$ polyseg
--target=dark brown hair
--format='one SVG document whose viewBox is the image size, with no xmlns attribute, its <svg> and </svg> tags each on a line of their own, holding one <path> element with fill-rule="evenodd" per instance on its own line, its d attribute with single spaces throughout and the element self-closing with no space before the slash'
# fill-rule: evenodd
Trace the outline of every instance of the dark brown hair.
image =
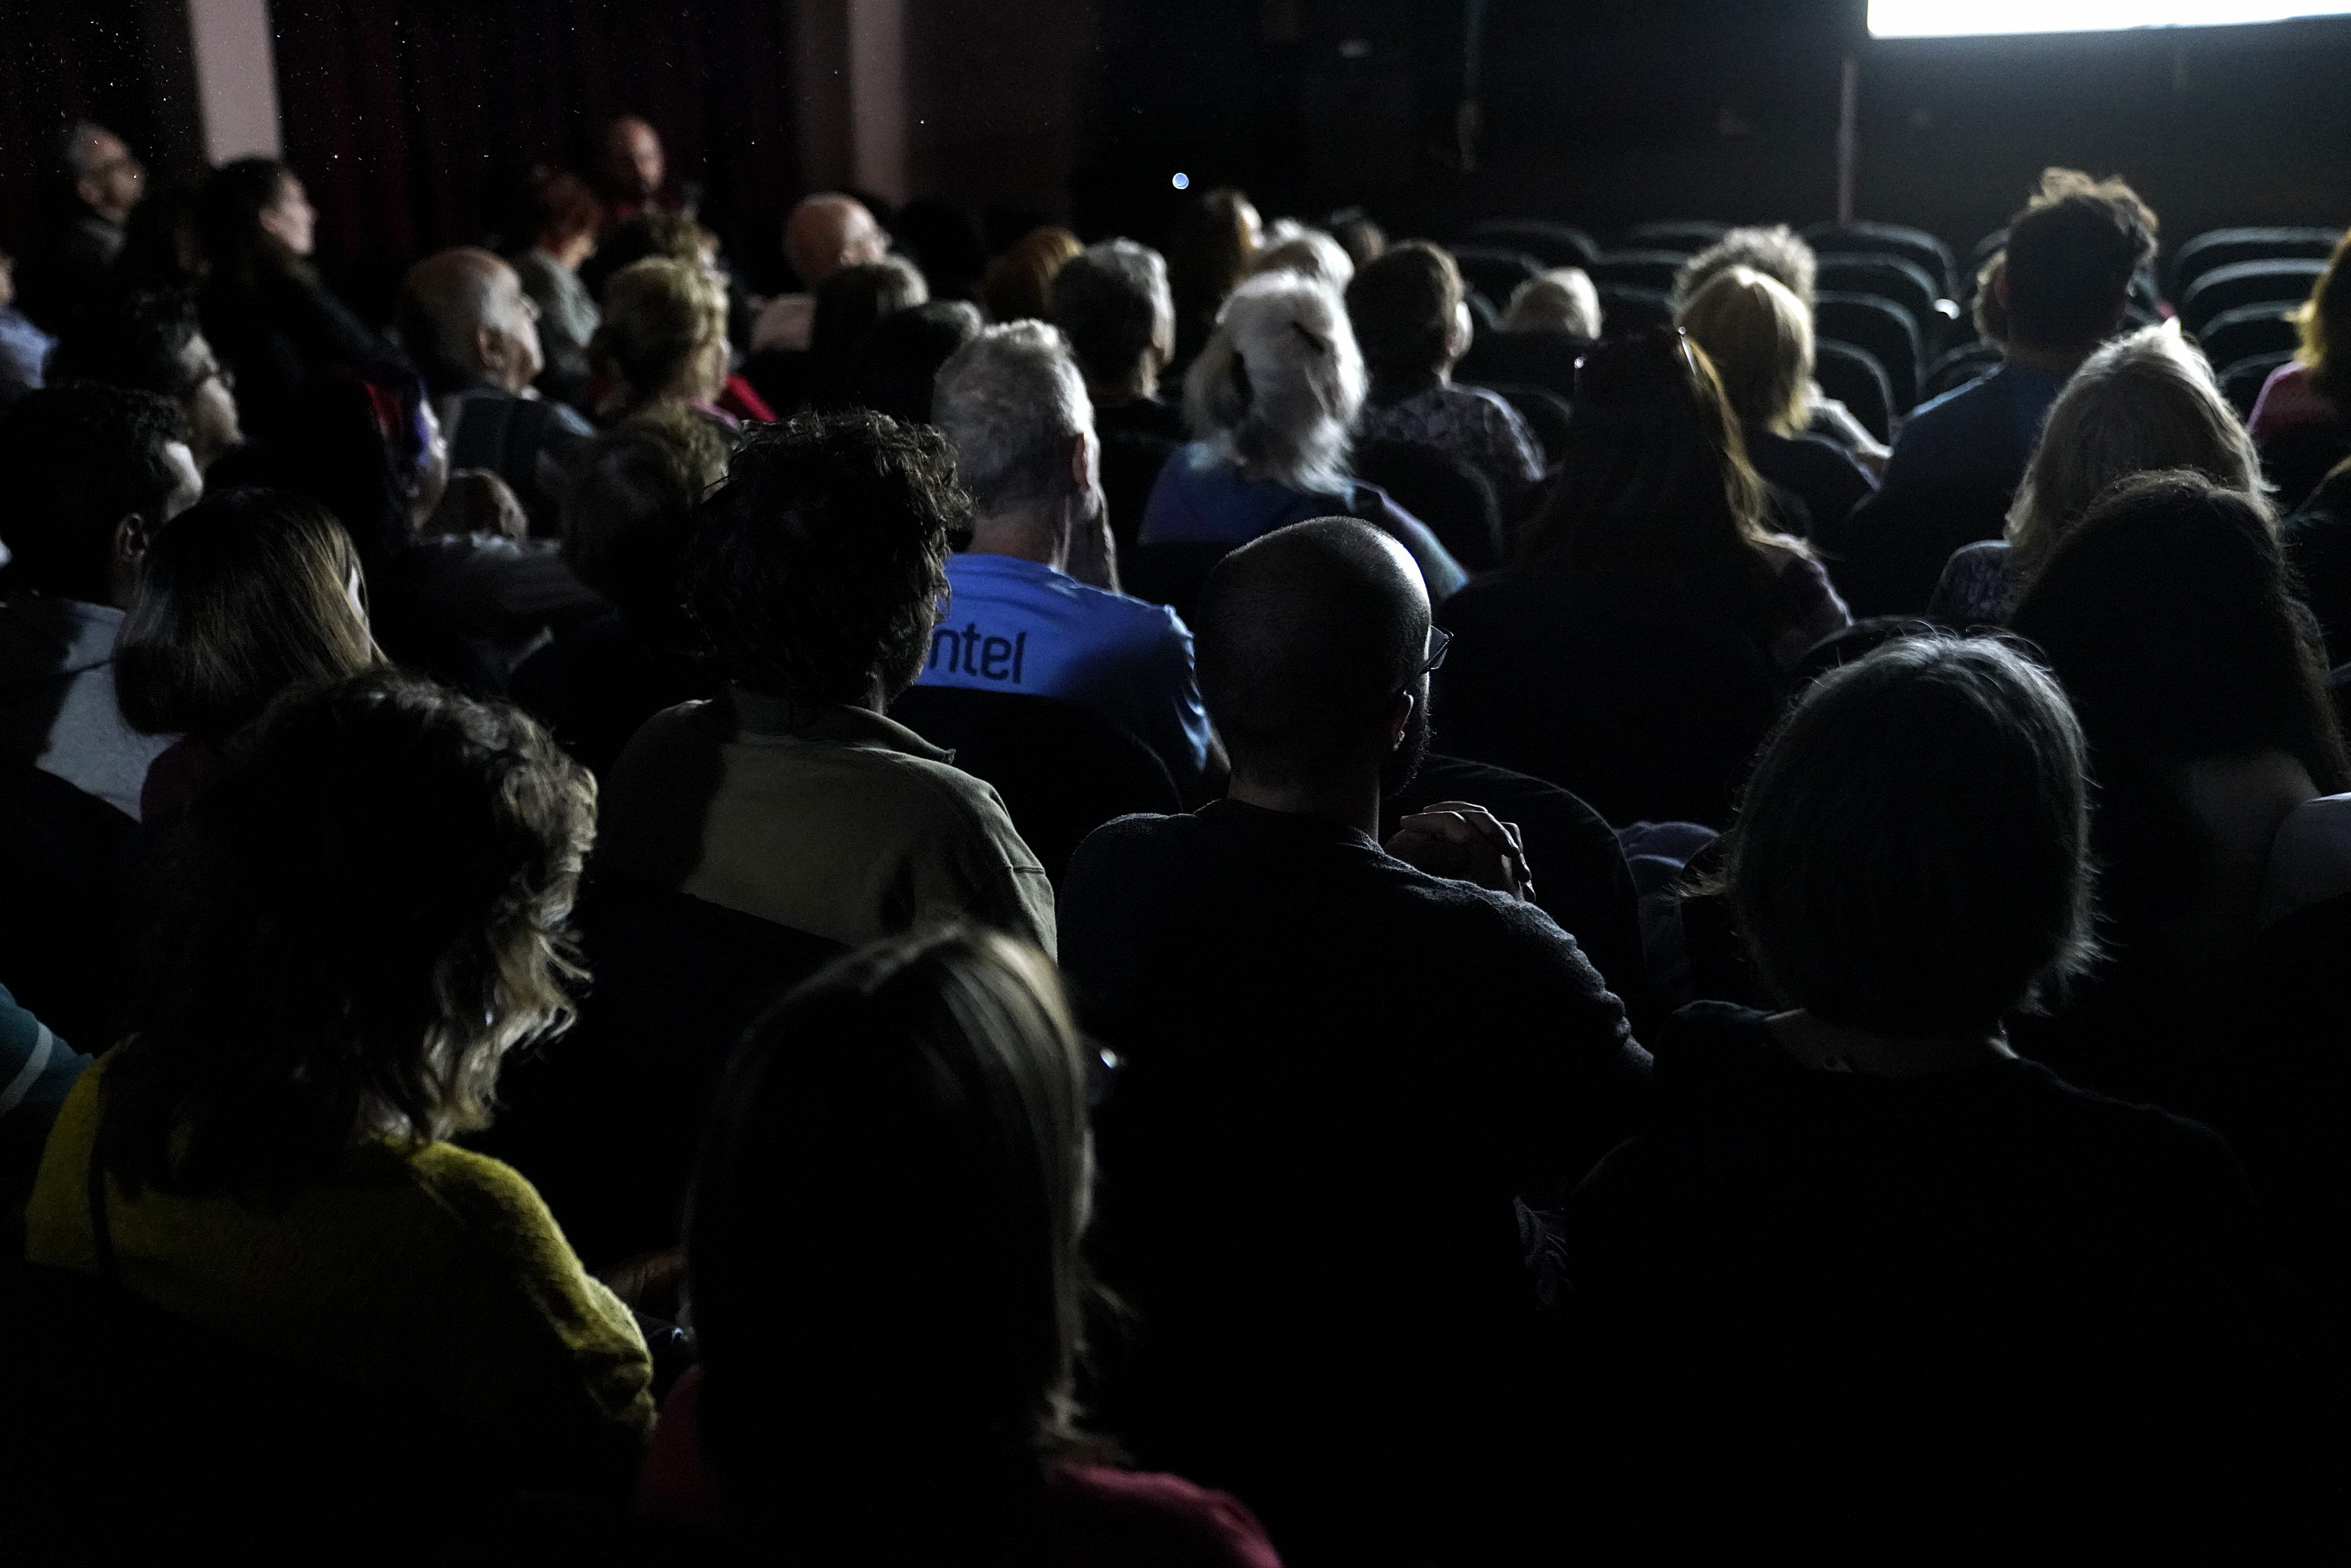
<svg viewBox="0 0 2351 1568">
<path fill-rule="evenodd" d="M 1392 246 L 1359 269 L 1345 289 L 1346 305 L 1365 364 L 1376 383 L 1425 376 L 1447 365 L 1457 316 L 1467 294 L 1458 267 L 1449 253 L 1425 240 L 1406 240 Z"/>
</svg>

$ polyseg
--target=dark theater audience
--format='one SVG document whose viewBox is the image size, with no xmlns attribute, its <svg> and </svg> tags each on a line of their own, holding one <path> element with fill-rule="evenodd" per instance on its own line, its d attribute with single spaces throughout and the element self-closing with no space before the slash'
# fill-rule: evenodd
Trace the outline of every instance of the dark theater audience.
<svg viewBox="0 0 2351 1568">
<path fill-rule="evenodd" d="M 0 253 L 0 1541 L 316 1558 L 409 1547 L 468 1558 L 1163 1568 L 1925 1558 L 2318 1560 L 2346 1458 L 2351 1279 L 2351 253 L 2307 108 L 2336 76 L 2280 80 L 2257 167 L 2210 115 L 2242 98 L 2250 49 L 2172 51 L 2165 137 L 2113 118 L 2111 154 L 2199 232 L 2156 269 L 2156 216 L 2125 182 L 2053 167 L 1996 234 L 2051 125 L 2040 76 L 1960 111 L 1959 57 L 2101 46 L 1977 41 L 1850 48 L 1844 136 L 1828 136 L 1838 49 L 1753 52 L 1789 110 L 1711 98 L 1725 40 L 1606 26 L 1566 92 L 1515 7 L 1221 6 L 270 6 L 280 110 L 228 93 L 218 17 L 151 59 L 179 5 L 110 0 L 1 55 L 0 239 L 29 261 L 21 316 Z M 1531 91 L 1577 141 L 1532 136 Z"/>
<path fill-rule="evenodd" d="M 1108 1409 L 1142 1458 L 1246 1495 L 1289 1549 L 1309 1561 L 1387 1560 L 1480 1541 L 1517 1514 L 1525 1423 L 1535 1422 L 1534 1310 L 1517 1200 L 1544 1207 L 1635 1123 L 1648 1074 L 1618 1002 L 1568 935 L 1532 904 L 1516 833 L 1475 807 L 1444 802 L 1405 821 L 1384 852 L 1377 838 L 1383 797 L 1407 783 L 1427 741 L 1427 674 L 1445 650 L 1413 560 L 1390 538 L 1359 520 L 1329 517 L 1286 528 L 1233 552 L 1210 575 L 1199 624 L 1202 692 L 1233 760 L 1230 794 L 1191 816 L 1125 818 L 1082 844 L 1066 878 L 1062 955 L 1086 1027 L 1128 1060 L 1101 1121 L 1105 1182 L 1100 1256 L 1106 1279 L 1148 1326 Z"/>
<path fill-rule="evenodd" d="M 1080 1248 L 1093 1210 L 1094 1169 L 1087 1111 L 1104 1062 L 1080 1040 L 1050 962 L 1033 949 L 981 929 L 955 928 L 878 945 L 812 978 L 752 1030 L 731 1071 L 695 1184 L 686 1263 L 704 1360 L 669 1400 L 637 1495 L 640 1511 L 731 1536 L 734 1543 L 832 1561 L 997 1563 L 1090 1568 L 1165 1563 L 1213 1568 L 1272 1568 L 1279 1560 L 1246 1507 L 1170 1475 L 1135 1472 L 1111 1462 L 1113 1445 L 1084 1430 L 1077 1379 L 1097 1294 Z M 876 1252 L 873 1235 L 919 1214 L 921 1237 Z M 855 1286 L 810 1291 L 810 1275 Z"/>
</svg>

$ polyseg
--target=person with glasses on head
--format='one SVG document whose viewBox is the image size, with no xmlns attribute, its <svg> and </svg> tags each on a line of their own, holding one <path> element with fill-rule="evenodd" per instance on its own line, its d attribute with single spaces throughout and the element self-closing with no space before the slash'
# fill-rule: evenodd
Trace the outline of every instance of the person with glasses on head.
<svg viewBox="0 0 2351 1568">
<path fill-rule="evenodd" d="M 216 460 L 243 444 L 244 437 L 233 381 L 203 332 L 193 299 L 183 289 L 133 288 L 91 302 L 59 343 L 49 366 L 53 380 L 85 379 L 160 394 L 178 402 L 186 415 L 189 449 L 200 471 L 210 473 Z"/>
<path fill-rule="evenodd" d="M 1384 800 L 1407 784 L 1427 743 L 1427 678 L 1449 653 L 1414 561 L 1393 538 L 1362 520 L 1332 517 L 1281 528 L 1228 555 L 1208 575 L 1196 625 L 1201 694 L 1232 758 L 1228 795 L 1191 815 L 1125 817 L 1097 831 L 1073 854 L 1063 886 L 1061 956 L 1089 1031 L 1123 1055 L 1127 1068 L 1097 1120 L 1106 1181 L 1098 1263 L 1150 1333 L 1106 1397 L 1140 1456 L 1243 1495 L 1294 1557 L 1322 1562 L 1463 1553 L 1479 1531 L 1507 1532 L 1541 1390 L 1520 1353 L 1536 1305 L 1515 1200 L 1546 1207 L 1635 1123 L 1648 1075 L 1618 1000 L 1572 937 L 1531 901 L 1531 877 L 1517 831 L 1466 802 L 1435 803 L 1379 842 Z"/>
<path fill-rule="evenodd" d="M 1786 672 L 1812 643 L 1849 625 L 1848 612 L 1807 546 L 1766 528 L 1766 489 L 1747 458 L 1739 422 L 1705 353 L 1679 329 L 1667 328 L 1596 349 L 1578 363 L 1577 393 L 1560 475 L 1546 508 L 1520 530 L 1509 569 L 1465 588 L 1442 611 L 1460 644 L 1437 691 L 1437 722 L 1448 751 L 1545 778 L 1581 795 L 1619 827 L 1644 820 L 1726 823 L 1738 774 L 1778 713 Z"/>
</svg>

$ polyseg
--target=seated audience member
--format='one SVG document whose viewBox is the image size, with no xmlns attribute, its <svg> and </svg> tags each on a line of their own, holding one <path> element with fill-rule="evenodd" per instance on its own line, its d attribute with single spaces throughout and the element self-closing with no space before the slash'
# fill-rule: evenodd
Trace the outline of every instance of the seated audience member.
<svg viewBox="0 0 2351 1568">
<path fill-rule="evenodd" d="M 41 388 L 57 340 L 28 319 L 16 307 L 15 258 L 0 250 L 0 413 L 29 392 Z"/>
<path fill-rule="evenodd" d="M 1273 1568 L 1277 1556 L 1245 1507 L 1172 1476 L 1117 1469 L 1081 1426 L 1075 1385 L 1094 1292 L 1080 1247 L 1092 1210 L 1087 1060 L 1050 963 L 1031 949 L 985 930 L 953 929 L 880 945 L 820 973 L 758 1024 L 730 1069 L 691 1199 L 686 1266 L 703 1360 L 668 1401 L 637 1492 L 641 1513 L 725 1532 L 737 1544 L 829 1561 L 1015 1563 L 1054 1568 L 1117 1568 L 1160 1562 Z M 918 1213 L 920 1244 L 875 1247 Z M 807 1290 L 811 1276 L 858 1281 L 853 1289 Z"/>
<path fill-rule="evenodd" d="M 268 157 L 235 159 L 210 172 L 197 198 L 194 225 L 204 268 L 199 304 L 204 336 L 235 379 L 240 413 L 247 433 L 271 443 L 287 440 L 321 380 L 337 371 L 376 375 L 399 361 L 389 347 L 320 282 L 310 262 L 317 215 L 298 178 L 285 164 Z"/>
<path fill-rule="evenodd" d="M 486 250 L 463 246 L 429 256 L 408 270 L 400 302 L 399 327 L 403 345 L 423 371 L 445 433 L 453 468 L 496 472 L 522 502 L 533 533 L 553 536 L 560 497 L 594 429 L 573 409 L 528 392 L 543 367 L 537 309 L 515 269 Z"/>
<path fill-rule="evenodd" d="M 887 256 L 876 261 L 839 269 L 817 288 L 808 361 L 809 405 L 815 409 L 854 407 L 863 339 L 874 325 L 894 313 L 928 302 L 928 288 L 918 268 L 902 256 Z"/>
<path fill-rule="evenodd" d="M 735 455 L 726 481 L 705 500 L 687 559 L 687 601 L 730 677 L 724 695 L 669 709 L 646 721 L 612 767 L 598 860 L 605 872 L 703 899 L 853 946 L 935 922 L 970 917 L 1053 951 L 1052 889 L 989 787 L 949 766 L 949 755 L 883 716 L 890 703 L 922 671 L 947 580 L 948 536 L 970 509 L 945 442 L 935 432 L 862 413 L 806 416 L 752 433 Z"/>
<path fill-rule="evenodd" d="M 1586 1179 L 1567 1207 L 1564 1242 L 1577 1335 L 1601 1385 L 1622 1384 L 1623 1400 L 1599 1400 L 1617 1508 L 1651 1529 L 1688 1474 L 1716 1477 L 1707 1512 L 1668 1527 L 1750 1541 L 1804 1507 L 1795 1499 L 1825 1460 L 1855 1481 L 1855 1509 L 1896 1511 L 1909 1495 L 1979 1497 L 1987 1514 L 2063 1506 L 2105 1521 L 2113 1493 L 2173 1465 L 2189 1483 L 2220 1487 L 2247 1433 L 2225 1416 L 2265 1390 L 2243 1381 L 2262 1359 L 2260 1225 L 2229 1149 L 2203 1126 L 2078 1089 L 2011 1050 L 2005 1026 L 2083 968 L 2094 950 L 2085 741 L 2055 683 L 2001 643 L 1915 638 L 1831 672 L 1811 687 L 1761 760 L 1729 841 L 1724 880 L 1749 951 L 1781 1009 L 1771 1014 L 1706 1001 L 1677 1013 L 1659 1044 L 1654 1118 Z"/>
<path fill-rule="evenodd" d="M 1259 211 L 1240 190 L 1221 186 L 1203 193 L 1185 208 L 1176 224 L 1167 258 L 1176 323 L 1176 352 L 1170 371 L 1180 374 L 1201 350 L 1217 325 L 1226 300 L 1249 275 L 1249 262 L 1263 240 L 1263 228 Z"/>
<path fill-rule="evenodd" d="M 89 380 L 162 395 L 179 403 L 186 418 L 190 450 L 200 472 L 209 472 L 216 459 L 243 443 L 238 407 L 229 378 L 204 338 L 193 298 L 177 289 L 136 289 L 100 297 L 87 303 L 49 364 L 54 380 Z"/>
<path fill-rule="evenodd" d="M 1354 267 L 1344 249 L 1326 233 L 1292 225 L 1287 235 L 1270 234 L 1249 259 L 1247 275 L 1251 277 L 1279 273 L 1290 273 L 1343 294 L 1353 277 Z"/>
<path fill-rule="evenodd" d="M 2142 472 L 2189 469 L 2255 500 L 2265 513 L 2259 457 L 2243 426 L 2219 389 L 2205 358 L 2166 328 L 2147 328 L 2104 346 L 2074 374 L 2051 409 L 2008 516 L 2004 538 L 1963 546 L 1948 561 L 1928 607 L 1929 614 L 1951 626 L 2003 624 L 2019 597 L 2068 532 L 2112 485 Z"/>
<path fill-rule="evenodd" d="M 911 425 L 931 423 L 933 392 L 937 371 L 955 352 L 980 332 L 983 323 L 977 307 L 963 300 L 935 300 L 888 315 L 873 324 L 858 342 L 854 381 L 855 404 Z"/>
<path fill-rule="evenodd" d="M 742 320 L 748 311 L 747 298 L 741 296 L 720 260 L 718 237 L 687 215 L 648 209 L 607 232 L 583 274 L 583 282 L 590 282 L 596 298 L 603 301 L 613 277 L 638 261 L 662 256 L 684 264 L 703 277 L 716 292 L 731 354 L 731 342 L 748 332 Z M 711 401 L 716 410 L 732 420 L 770 423 L 777 417 L 762 394 L 744 376 L 721 368 L 719 389 Z M 609 369 L 599 366 L 590 336 L 590 371 L 599 378 L 610 375 Z M 603 405 L 600 402 L 588 412 L 594 415 Z"/>
<path fill-rule="evenodd" d="M 0 419 L 0 471 L 11 478 L 0 500 L 0 539 L 10 554 L 0 610 L 0 751 L 9 762 L 37 766 L 136 819 L 148 767 L 170 741 L 131 729 L 118 706 L 113 672 L 118 643 L 147 549 L 156 530 L 202 497 L 202 481 L 188 447 L 185 420 L 175 404 L 156 394 L 90 382 L 66 382 L 29 394 Z"/>
<path fill-rule="evenodd" d="M 502 1057 L 568 1021 L 562 929 L 593 823 L 593 787 L 526 717 L 382 671 L 285 701 L 196 800 L 161 880 L 129 1035 L 79 1081 L 57 1120 L 27 1213 L 29 1261 L 93 1274 L 132 1297 L 376 1401 L 437 1415 L 455 1442 L 475 1436 L 518 1487 L 600 1491 L 624 1482 L 653 1416 L 646 1347 L 628 1310 L 583 1271 L 533 1189 L 511 1170 L 448 1141 L 487 1122 Z"/>
<path fill-rule="evenodd" d="M 674 187 L 668 184 L 665 152 L 657 131 L 641 116 L 626 113 L 610 121 L 605 130 L 597 171 L 611 223 L 616 226 L 646 215 L 677 215 L 691 219 L 695 214 L 696 193 L 692 186 Z"/>
<path fill-rule="evenodd" d="M 2331 667 L 2351 664 L 2351 458 L 2347 458 L 2326 476 L 2300 507 L 2281 523 L 2281 537 L 2301 587 L 2302 595 L 2323 636 L 2327 663 Z"/>
<path fill-rule="evenodd" d="M 829 192 L 802 198 L 788 214 L 783 230 L 782 248 L 804 290 L 770 298 L 756 319 L 748 345 L 754 353 L 773 350 L 802 352 L 810 347 L 817 291 L 830 276 L 842 268 L 880 260 L 889 250 L 889 237 L 862 204 L 847 195 Z"/>
<path fill-rule="evenodd" d="M 1501 329 L 1511 333 L 1543 333 L 1595 341 L 1603 335 L 1604 319 L 1596 287 L 1583 268 L 1569 267 L 1551 269 L 1517 286 L 1508 300 Z"/>
<path fill-rule="evenodd" d="M 1620 828 L 1643 820 L 1726 824 L 1740 774 L 1779 712 L 1785 674 L 1809 646 L 1850 623 L 1846 610 L 1806 545 L 1768 531 L 1764 486 L 1744 456 L 1737 423 L 1710 363 L 1679 329 L 1667 328 L 1596 349 L 1583 361 L 1565 452 L 1546 510 L 1520 530 L 1510 568 L 1456 594 L 1440 614 L 1457 642 L 1438 685 L 1437 727 L 1446 751 L 1533 774 L 1576 792 Z"/>
<path fill-rule="evenodd" d="M 1131 239 L 1111 239 L 1084 249 L 1065 263 L 1054 279 L 1052 320 L 1067 340 L 1093 405 L 1096 430 L 1106 444 L 1115 435 L 1134 434 L 1181 442 L 1186 434 L 1181 411 L 1159 397 L 1159 375 L 1174 353 L 1175 315 L 1167 266 L 1160 254 Z"/>
<path fill-rule="evenodd" d="M 14 1234 L 32 1189 L 46 1139 L 72 1087 L 91 1064 L 91 1059 L 68 1045 L 0 986 L 0 1077 L 5 1077 L 7 1092 L 0 1094 L 0 1233 Z"/>
<path fill-rule="evenodd" d="M 1823 527 L 1822 542 L 1847 564 L 1839 573 L 1864 614 L 1914 612 L 1927 603 L 1945 560 L 1960 546 L 1998 536 L 2050 408 L 2074 371 L 2123 326 L 2133 274 L 2155 253 L 2155 214 L 2119 180 L 2095 184 L 2074 171 L 2051 170 L 2032 202 L 2011 221 L 2004 264 L 1991 282 L 2006 327 L 2001 368 L 1916 409 L 1902 426 L 1877 493 L 1836 528 Z"/>
<path fill-rule="evenodd" d="M 991 262 L 981 282 L 981 303 L 989 319 L 997 324 L 1026 319 L 1051 321 L 1054 283 L 1060 270 L 1083 249 L 1076 236 L 1064 227 L 1048 225 L 1030 230 Z"/>
<path fill-rule="evenodd" d="M 1323 227 L 1347 254 L 1352 263 L 1358 270 L 1384 253 L 1390 245 L 1384 230 L 1362 207 L 1349 207 L 1332 214 Z"/>
<path fill-rule="evenodd" d="M 578 580 L 605 598 L 609 610 L 562 632 L 515 671 L 514 698 L 545 723 L 566 751 L 601 779 L 643 721 L 680 703 L 716 696 L 722 684 L 684 606 L 684 562 L 698 502 L 725 476 L 727 449 L 712 425 L 673 407 L 637 415 L 598 438 L 588 451 L 563 505 L 563 556 Z"/>
<path fill-rule="evenodd" d="M 118 642 L 114 679 L 122 716 L 135 730 L 172 741 L 152 763 L 141 790 L 141 815 L 147 821 L 178 818 L 275 697 L 291 687 L 328 684 L 363 672 L 381 661 L 362 607 L 364 588 L 358 553 L 336 519 L 316 502 L 292 492 L 237 488 L 208 497 L 160 529 L 149 545 Z"/>
<path fill-rule="evenodd" d="M 647 257 L 613 275 L 604 292 L 602 319 L 590 345 L 591 363 L 612 383 L 601 413 L 613 422 L 659 403 L 675 403 L 708 418 L 731 434 L 738 422 L 716 405 L 727 378 L 728 350 L 724 291 L 705 268 L 669 257 Z"/>
<path fill-rule="evenodd" d="M 1091 409 L 1081 375 L 1059 333 L 1040 322 L 991 326 L 951 359 L 939 373 L 934 405 L 935 421 L 955 452 L 958 477 L 974 500 L 971 542 L 946 562 L 950 599 L 917 684 L 1056 696 L 1094 709 L 1152 748 L 1181 790 L 1194 787 L 1207 764 L 1211 734 L 1195 684 L 1191 634 L 1176 612 L 1118 593 L 1114 553 L 1097 472 Z"/>
<path fill-rule="evenodd" d="M 1618 1003 L 1571 937 L 1524 897 L 1530 883 L 1516 834 L 1474 806 L 1443 802 L 1405 821 L 1384 852 L 1376 839 L 1384 795 L 1406 783 L 1426 742 L 1426 673 L 1443 652 L 1414 562 L 1391 538 L 1355 518 L 1323 518 L 1281 529 L 1228 556 L 1210 575 L 1200 618 L 1200 685 L 1234 767 L 1229 797 L 1188 816 L 1125 818 L 1096 831 L 1067 873 L 1063 961 L 1089 1030 L 1125 1056 L 1126 1071 L 1100 1113 L 1104 1195 L 1099 1262 L 1144 1327 L 1133 1365 L 1107 1376 L 1108 1401 L 1139 1456 L 1242 1494 L 1301 1561 L 1487 1560 L 1519 1523 L 1530 1484 L 1548 1499 L 1531 1435 L 1555 1423 L 1524 1352 L 1535 1301 L 1513 1200 L 1547 1207 L 1635 1122 L 1648 1071 Z"/>
<path fill-rule="evenodd" d="M 2351 453 L 2351 234 L 2345 236 L 2295 319 L 2301 341 L 2294 358 L 2267 378 L 2247 424 L 2277 489 L 2281 505 L 2292 508 L 2306 497 L 2327 471 Z"/>
<path fill-rule="evenodd" d="M 125 250 L 127 228 L 147 196 L 147 170 L 121 138 L 103 126 L 83 120 L 68 127 L 60 145 L 57 172 L 63 176 L 62 224 L 34 277 L 35 315 L 52 334 L 71 327 L 81 309 L 102 291 L 110 273 Z"/>
<path fill-rule="evenodd" d="M 1876 488 L 1870 475 L 1836 443 L 1806 432 L 1814 350 L 1812 314 L 1795 295 L 1767 275 L 1736 266 L 1715 275 L 1681 306 L 1676 319 L 1713 362 L 1739 425 L 1748 458 L 1761 478 L 1795 495 L 1814 522 L 1832 528 Z"/>
<path fill-rule="evenodd" d="M 2248 1046 L 2230 1027 L 2277 830 L 2295 806 L 2351 788 L 2351 766 L 2325 690 L 2325 664 L 2262 500 L 2189 472 L 2142 476 L 2109 492 L 2057 543 L 2035 572 L 2013 619 L 2069 693 L 2087 737 L 2099 791 L 2093 847 L 2104 870 L 2102 904 L 2113 957 L 2049 1029 L 2052 1059 L 2096 1087 L 2226 1124 L 2224 1101 Z"/>
<path fill-rule="evenodd" d="M 1453 385 L 1451 369 L 1469 346 L 1472 330 L 1462 279 L 1451 255 L 1426 241 L 1399 243 L 1355 275 L 1346 290 L 1346 308 L 1370 377 L 1367 399 L 1354 426 L 1357 444 L 1392 440 L 1436 448 L 1490 479 L 1508 519 L 1520 517 L 1543 476 L 1542 454 L 1521 417 L 1502 397 L 1483 389 Z"/>
<path fill-rule="evenodd" d="M 1139 542 L 1237 546 L 1285 525 L 1323 515 L 1360 515 L 1397 537 L 1420 566 L 1432 598 L 1442 599 L 1459 586 L 1466 575 L 1431 532 L 1374 486 L 1355 480 L 1345 471 L 1349 433 L 1365 395 L 1364 364 L 1338 294 L 1298 277 L 1279 275 L 1251 281 L 1230 298 L 1217 329 L 1186 376 L 1186 412 L 1194 440 L 1168 461 L 1149 497 Z"/>
<path fill-rule="evenodd" d="M 545 395 L 585 412 L 590 406 L 588 347 L 601 318 L 597 304 L 580 277 L 580 268 L 597 250 L 597 236 L 603 225 L 603 208 L 586 181 L 569 171 L 540 169 L 532 176 L 530 244 L 509 258 L 524 291 L 538 310 L 538 329 L 545 362 L 536 383 Z"/>
</svg>

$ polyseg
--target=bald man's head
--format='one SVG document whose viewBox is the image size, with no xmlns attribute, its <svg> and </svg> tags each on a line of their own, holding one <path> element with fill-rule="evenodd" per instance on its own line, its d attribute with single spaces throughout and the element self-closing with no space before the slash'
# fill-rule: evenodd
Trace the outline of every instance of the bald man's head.
<svg viewBox="0 0 2351 1568">
<path fill-rule="evenodd" d="M 1416 699 L 1415 733 L 1426 736 L 1426 657 L 1431 612 L 1420 573 L 1408 554 L 1388 535 L 1358 519 L 1331 517 L 1297 524 L 1272 532 L 1227 556 L 1209 574 L 1195 622 L 1201 695 L 1239 771 L 1283 785 L 1317 782 L 1351 768 L 1386 762 L 1397 697 L 1408 694 Z"/>
<path fill-rule="evenodd" d="M 877 261 L 888 252 L 888 237 L 869 210 L 853 197 L 833 192 L 807 196 L 795 205 L 786 221 L 783 241 L 786 255 L 806 288 L 812 291 L 841 268 Z"/>
<path fill-rule="evenodd" d="M 423 366 L 436 392 L 478 379 L 517 392 L 536 378 L 541 367 L 541 350 L 536 327 L 536 308 L 523 292 L 514 269 L 490 251 L 461 246 L 435 254 L 412 267 L 403 283 L 398 323 L 403 343 Z"/>
<path fill-rule="evenodd" d="M 646 120 L 633 114 L 618 117 L 607 128 L 603 151 L 603 173 L 610 188 L 617 196 L 642 201 L 658 193 L 665 178 L 665 156 L 659 135 Z"/>
</svg>

